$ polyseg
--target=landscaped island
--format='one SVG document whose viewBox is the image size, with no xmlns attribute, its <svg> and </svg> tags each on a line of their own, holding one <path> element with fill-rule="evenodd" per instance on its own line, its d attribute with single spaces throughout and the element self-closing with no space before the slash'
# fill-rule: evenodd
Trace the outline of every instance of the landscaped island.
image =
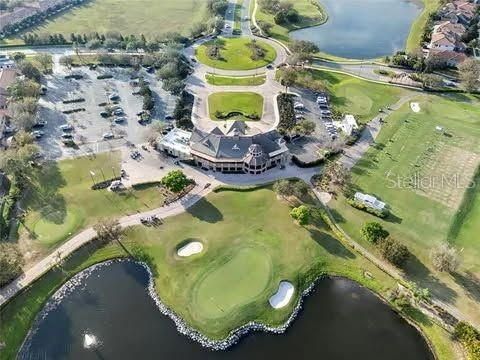
<svg viewBox="0 0 480 360">
<path fill-rule="evenodd" d="M 263 97 L 259 94 L 247 92 L 222 92 L 211 94 L 208 99 L 210 118 L 214 120 L 230 120 L 253 121 L 260 120 L 262 116 L 264 103 Z"/>
<path fill-rule="evenodd" d="M 262 67 L 267 65 L 274 61 L 277 55 L 275 50 L 272 46 L 261 40 L 253 40 L 245 37 L 229 38 L 222 38 L 221 37 L 205 43 L 199 46 L 196 51 L 197 59 L 202 63 L 211 67 L 226 70 L 250 70 Z"/>
</svg>

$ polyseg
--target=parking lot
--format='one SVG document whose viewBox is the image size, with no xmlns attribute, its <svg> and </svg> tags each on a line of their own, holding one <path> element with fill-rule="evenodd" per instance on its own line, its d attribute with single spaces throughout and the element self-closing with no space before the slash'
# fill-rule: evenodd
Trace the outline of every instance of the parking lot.
<svg viewBox="0 0 480 360">
<path fill-rule="evenodd" d="M 332 119 L 328 96 L 327 94 L 317 94 L 308 90 L 294 88 L 292 92 L 296 93 L 300 96 L 294 100 L 304 106 L 300 107 L 296 110 L 297 115 L 301 115 L 303 119 L 312 121 L 317 125 L 314 133 L 308 136 L 302 137 L 289 143 L 289 148 L 292 154 L 296 156 L 302 161 L 307 162 L 312 162 L 319 158 L 321 152 L 326 148 L 330 147 L 337 142 L 340 141 L 338 131 L 333 124 Z M 317 103 L 318 97 L 326 97 L 325 101 Z M 299 117 L 298 121 L 302 121 Z"/>
<path fill-rule="evenodd" d="M 171 116 L 175 108 L 176 97 L 164 91 L 161 83 L 156 79 L 154 74 L 149 74 L 143 69 L 134 74 L 132 69 L 114 68 L 92 70 L 86 67 L 76 68 L 69 72 L 65 70 L 47 77 L 47 92 L 40 100 L 39 120 L 46 121 L 46 125 L 36 128 L 44 134 L 38 141 L 48 158 L 59 158 L 109 150 L 119 147 L 127 143 L 140 144 L 145 142 L 149 133 L 148 124 L 139 124 L 137 114 L 142 111 L 143 100 L 142 96 L 132 94 L 139 89 L 132 84 L 132 77 L 141 76 L 149 83 L 155 102 L 155 109 L 152 113 L 152 121 L 164 121 L 166 117 Z M 117 116 L 102 117 L 101 113 L 107 109 L 119 110 Z M 63 143 L 73 139 L 75 146 L 67 146 Z M 102 75 L 112 75 L 107 79 L 97 79 Z M 68 75 L 75 75 L 77 79 L 65 77 Z M 64 129 L 67 124 L 71 125 L 71 129 Z"/>
</svg>

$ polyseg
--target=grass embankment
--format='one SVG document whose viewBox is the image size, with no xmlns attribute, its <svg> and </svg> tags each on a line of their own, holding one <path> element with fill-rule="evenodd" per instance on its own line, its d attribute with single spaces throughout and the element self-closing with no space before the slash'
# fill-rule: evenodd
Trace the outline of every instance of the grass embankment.
<svg viewBox="0 0 480 360">
<path fill-rule="evenodd" d="M 16 358 L 16 355 L 22 343 L 33 323 L 37 315 L 41 310 L 46 302 L 62 284 L 78 272 L 95 264 L 113 258 L 122 257 L 126 255 L 120 246 L 112 244 L 99 250 L 94 243 L 80 249 L 59 268 L 51 270 L 25 290 L 0 309 L 0 342 L 5 344 L 5 348 L 0 349 L 0 358 L 4 360 L 12 360 Z"/>
<path fill-rule="evenodd" d="M 370 148 L 365 155 L 352 170 L 352 182 L 364 192 L 373 194 L 391 206 L 392 216 L 382 220 L 351 207 L 341 197 L 330 204 L 338 215 L 338 222 L 352 237 L 371 250 L 376 250 L 361 238 L 359 231 L 365 221 L 378 221 L 396 238 L 406 244 L 415 256 L 406 266 L 407 277 L 430 289 L 435 296 L 447 303 L 455 305 L 474 322 L 480 323 L 480 288 L 478 284 L 480 244 L 474 234 L 478 217 L 477 199 L 466 219 L 458 238 L 454 241 L 462 251 L 463 264 L 458 274 L 451 275 L 438 273 L 432 268 L 429 256 L 430 250 L 437 244 L 446 240 L 453 220 L 480 160 L 480 119 L 479 101 L 476 97 L 456 96 L 420 96 L 414 100 L 420 103 L 421 111 L 414 114 L 408 103 L 389 117 L 376 140 L 376 145 Z M 436 130 L 437 125 L 445 129 L 445 134 Z"/>
<path fill-rule="evenodd" d="M 399 101 L 402 96 L 408 93 L 408 90 L 403 89 L 396 87 L 374 83 L 359 79 L 348 75 L 319 70 L 309 70 L 301 72 L 297 81 L 307 87 L 311 81 L 320 81 L 326 88 L 330 95 L 330 100 L 335 109 L 343 113 L 354 115 L 359 123 L 364 123 L 369 121 L 379 113 L 379 109 L 383 109 L 394 104 Z"/>
<path fill-rule="evenodd" d="M 422 0 L 424 7 L 423 11 L 420 15 L 414 22 L 411 27 L 409 35 L 407 39 L 406 46 L 406 51 L 411 51 L 421 47 L 422 37 L 424 30 L 429 18 L 429 15 L 435 11 L 440 7 L 441 0 Z"/>
<path fill-rule="evenodd" d="M 150 256 L 157 290 L 163 301 L 195 328 L 212 338 L 222 338 L 231 330 L 251 320 L 261 321 L 271 325 L 279 325 L 287 319 L 302 290 L 317 276 L 326 273 L 344 276 L 354 280 L 382 295 L 395 286 L 395 281 L 335 238 L 319 217 L 315 216 L 311 225 L 304 227 L 296 225 L 289 215 L 290 207 L 286 202 L 278 200 L 275 194 L 268 187 L 249 191 L 224 191 L 211 194 L 181 215 L 166 219 L 160 228 L 135 227 L 128 230 L 124 244 L 128 248 L 140 245 Z M 63 267 L 64 272 L 56 270 L 50 272 L 0 310 L 0 340 L 6 344 L 1 358 L 9 359 L 13 358 L 27 333 L 35 315 L 51 295 L 69 276 L 91 264 L 110 258 L 125 255 L 115 243 L 106 248 L 95 251 L 87 247 L 76 253 Z M 426 320 L 420 325 L 431 338 L 440 360 L 451 360 L 447 350 L 452 347 L 451 342 L 446 334 L 434 324 Z M 276 292 L 280 280 L 287 280 L 293 283 L 296 289 L 294 299 L 283 309 L 273 311 L 268 302 L 269 297 Z M 188 258 L 181 258 L 176 255 L 177 249 L 188 241 L 201 241 L 204 246 L 203 252 Z M 371 276 L 366 277 L 364 272 L 369 272 Z"/>
<path fill-rule="evenodd" d="M 297 0 L 292 2 L 294 7 L 298 12 L 300 18 L 298 22 L 290 24 L 280 25 L 276 24 L 274 20 L 274 15 L 263 12 L 258 5 L 255 16 L 257 21 L 263 21 L 272 25 L 270 32 L 270 37 L 285 43 L 290 42 L 289 32 L 303 28 L 320 25 L 324 23 L 328 19 L 328 15 L 318 2 L 314 0 Z"/>
<path fill-rule="evenodd" d="M 215 75 L 211 74 L 206 74 L 206 80 L 209 84 L 219 86 L 254 86 L 263 85 L 267 79 L 265 75 L 252 76 L 238 77 L 231 77 Z"/>
<path fill-rule="evenodd" d="M 188 0 L 165 1 L 151 0 L 137 0 L 133 2 L 125 0 L 93 0 L 74 8 L 70 11 L 62 13 L 58 16 L 52 18 L 41 25 L 32 29 L 33 32 L 49 34 L 61 33 L 68 39 L 71 33 L 89 34 L 95 32 L 102 34 L 110 32 L 119 32 L 124 35 L 134 34 L 138 35 L 143 34 L 147 37 L 152 37 L 156 35 L 172 31 L 177 31 L 186 35 L 193 23 L 203 20 L 206 16 L 206 1 Z"/>
<path fill-rule="evenodd" d="M 140 211 L 147 211 L 163 205 L 164 197 L 157 186 L 146 187 L 138 190 L 130 190 L 116 193 L 106 190 L 91 190 L 92 182 L 101 182 L 104 178 L 109 179 L 120 175 L 121 156 L 119 152 L 97 154 L 94 158 L 88 157 L 82 157 L 74 159 L 48 163 L 36 172 L 32 180 L 33 190 L 27 194 L 22 206 L 27 212 L 23 225 L 20 230 L 24 236 L 32 238 L 26 245 L 29 251 L 34 249 L 42 253 L 58 245 L 71 236 L 82 229 L 95 223 L 99 218 L 130 214 Z M 94 173 L 93 180 L 90 171 Z"/>
<path fill-rule="evenodd" d="M 206 43 L 198 47 L 196 51 L 197 59 L 204 64 L 215 68 L 227 70 L 249 70 L 265 66 L 274 61 L 276 57 L 276 52 L 274 48 L 265 42 L 260 41 L 256 41 L 256 44 L 263 49 L 264 53 L 263 57 L 256 60 L 252 59 L 251 39 L 242 37 L 238 37 L 236 38 L 216 38 L 218 39 Z M 218 59 L 215 59 L 208 56 L 207 52 L 208 46 L 215 44 L 220 47 L 220 55 Z"/>
<path fill-rule="evenodd" d="M 261 119 L 263 111 L 264 99 L 260 94 L 249 92 L 220 92 L 211 94 L 208 98 L 209 113 L 211 120 L 234 120 L 249 121 Z"/>
</svg>

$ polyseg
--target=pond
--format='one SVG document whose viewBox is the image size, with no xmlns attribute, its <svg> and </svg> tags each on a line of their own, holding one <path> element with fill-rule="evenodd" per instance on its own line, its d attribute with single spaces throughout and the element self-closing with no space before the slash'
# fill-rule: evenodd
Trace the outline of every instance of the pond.
<svg viewBox="0 0 480 360">
<path fill-rule="evenodd" d="M 401 360 L 429 360 L 433 358 L 423 337 L 412 327 L 369 291 L 349 280 L 337 278 L 321 280 L 313 293 L 306 299 L 303 310 L 286 333 L 278 335 L 257 332 L 246 336 L 237 344 L 225 351 L 213 351 L 203 348 L 197 343 L 177 331 L 171 319 L 161 314 L 147 291 L 149 276 L 145 268 L 135 262 L 120 261 L 94 268 L 88 276 L 73 279 L 61 296 L 55 296 L 46 306 L 49 310 L 40 315 L 37 323 L 27 339 L 19 355 L 20 359 L 190 359 L 196 360 L 211 359 L 244 359 L 263 360 L 267 358 L 279 359 L 338 359 Z"/>
<path fill-rule="evenodd" d="M 329 17 L 327 22 L 322 25 L 298 30 L 291 33 L 292 38 L 311 41 L 317 44 L 322 52 L 341 57 L 359 59 L 370 59 L 392 54 L 404 48 L 412 23 L 420 14 L 423 8 L 421 0 L 319 0 L 326 10 Z"/>
</svg>

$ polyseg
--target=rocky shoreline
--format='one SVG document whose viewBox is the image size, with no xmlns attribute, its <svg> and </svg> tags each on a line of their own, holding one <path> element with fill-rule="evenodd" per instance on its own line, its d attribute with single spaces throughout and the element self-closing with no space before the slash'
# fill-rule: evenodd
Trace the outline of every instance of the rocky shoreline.
<svg viewBox="0 0 480 360">
<path fill-rule="evenodd" d="M 277 327 L 272 327 L 259 322 L 250 322 L 236 329 L 232 330 L 226 338 L 221 340 L 213 340 L 204 335 L 199 331 L 193 328 L 189 325 L 178 315 L 164 304 L 159 298 L 156 291 L 152 273 L 148 265 L 142 262 L 137 262 L 145 268 L 149 275 L 149 281 L 148 290 L 149 294 L 156 304 L 161 313 L 169 317 L 175 324 L 178 332 L 188 337 L 197 342 L 203 347 L 216 351 L 225 350 L 234 345 L 243 337 L 252 332 L 260 331 L 277 334 L 281 334 L 286 331 L 296 318 L 302 308 L 304 298 L 312 292 L 316 284 L 315 280 L 308 288 L 303 291 L 291 314 L 284 324 Z"/>
</svg>

